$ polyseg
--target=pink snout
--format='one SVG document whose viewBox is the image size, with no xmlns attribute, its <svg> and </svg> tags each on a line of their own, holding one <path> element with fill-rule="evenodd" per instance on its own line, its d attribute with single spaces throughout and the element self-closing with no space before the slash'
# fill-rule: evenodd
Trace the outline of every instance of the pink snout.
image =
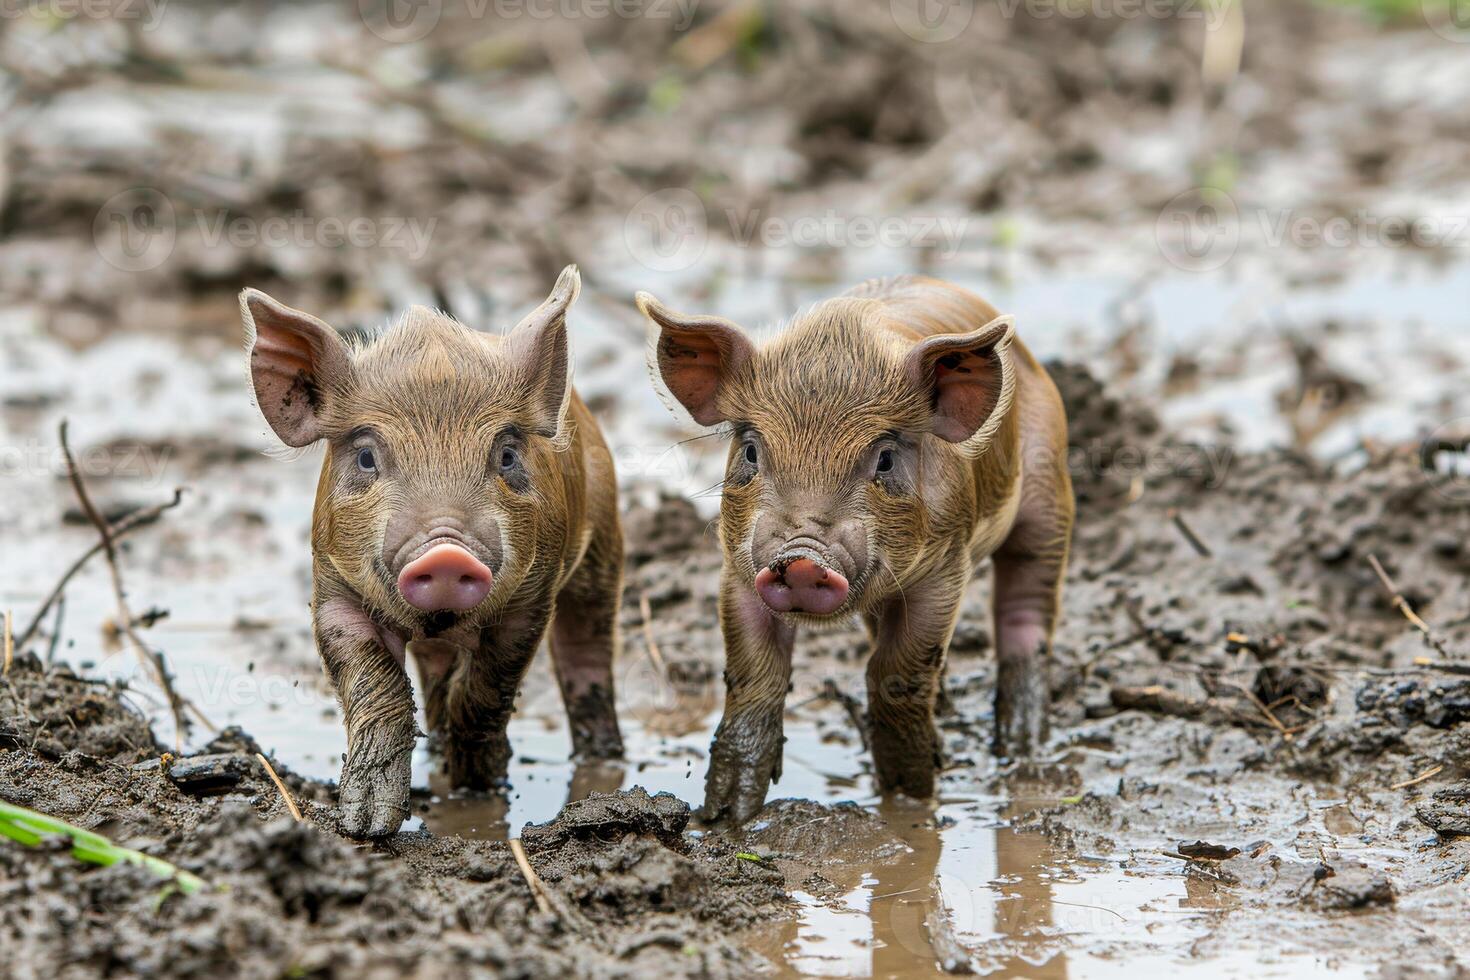
<svg viewBox="0 0 1470 980">
<path fill-rule="evenodd" d="M 781 573 L 768 566 L 760 570 L 755 579 L 755 587 L 763 602 L 771 609 L 778 612 L 801 612 L 818 615 L 827 615 L 838 609 L 846 599 L 849 591 L 849 583 L 843 575 L 806 558 L 799 558 L 787 564 Z"/>
<path fill-rule="evenodd" d="M 427 612 L 468 610 L 479 604 L 489 592 L 493 579 L 491 570 L 458 544 L 445 543 L 437 545 L 404 567 L 398 578 L 398 590 L 405 600 L 414 607 Z"/>
</svg>

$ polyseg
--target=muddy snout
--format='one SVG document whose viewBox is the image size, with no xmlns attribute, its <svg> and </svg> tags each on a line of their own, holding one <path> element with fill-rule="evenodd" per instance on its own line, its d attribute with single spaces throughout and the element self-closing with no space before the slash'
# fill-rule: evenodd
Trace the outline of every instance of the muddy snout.
<svg viewBox="0 0 1470 980">
<path fill-rule="evenodd" d="M 491 570 L 465 548 L 453 541 L 434 545 L 403 568 L 397 579 L 397 589 L 408 604 L 425 612 L 466 611 L 478 605 L 489 593 L 494 579 Z"/>
<path fill-rule="evenodd" d="M 849 592 L 849 582 L 845 576 L 813 555 L 804 553 L 779 557 L 757 573 L 754 587 L 764 603 L 773 611 L 828 615 L 840 608 L 846 600 Z"/>
</svg>

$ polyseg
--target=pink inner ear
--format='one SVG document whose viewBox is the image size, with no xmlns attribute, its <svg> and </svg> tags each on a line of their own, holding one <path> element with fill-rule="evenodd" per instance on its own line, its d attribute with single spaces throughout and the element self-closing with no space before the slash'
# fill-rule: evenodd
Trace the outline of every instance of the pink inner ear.
<svg viewBox="0 0 1470 980">
<path fill-rule="evenodd" d="M 984 423 L 995 407 L 1000 387 L 987 352 L 962 351 L 949 353 L 938 358 L 934 364 L 935 406 L 936 414 L 933 425 L 934 433 L 950 442 L 962 442 L 970 438 Z"/>
<path fill-rule="evenodd" d="M 299 373 L 310 373 L 312 365 L 312 350 L 308 341 L 298 335 L 274 327 L 258 325 L 256 342 L 252 354 L 259 364 L 260 368 L 293 377 Z"/>
<path fill-rule="evenodd" d="M 659 369 L 664 382 L 671 392 L 699 424 L 710 425 L 722 421 L 715 405 L 723 363 L 722 353 L 717 343 L 703 333 L 666 329 L 659 340 Z"/>
<path fill-rule="evenodd" d="M 288 445 L 297 447 L 310 444 L 322 436 L 318 417 L 317 390 L 326 381 L 319 375 L 332 369 L 332 357 L 317 351 L 306 331 L 331 329 L 306 319 L 296 320 L 264 303 L 249 301 L 250 311 L 256 334 L 250 354 L 250 363 L 257 404 L 273 430 Z"/>
</svg>

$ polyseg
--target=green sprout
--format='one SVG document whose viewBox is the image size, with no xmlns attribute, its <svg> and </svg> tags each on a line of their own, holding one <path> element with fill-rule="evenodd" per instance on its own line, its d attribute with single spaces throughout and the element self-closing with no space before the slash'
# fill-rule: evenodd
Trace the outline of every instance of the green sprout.
<svg viewBox="0 0 1470 980">
<path fill-rule="evenodd" d="M 85 862 L 110 867 L 120 863 L 126 863 L 145 868 L 161 878 L 170 879 L 173 887 L 186 894 L 195 893 L 206 885 L 200 878 L 161 859 L 119 846 L 100 835 L 26 808 L 0 802 L 0 837 L 7 837 L 25 846 L 35 847 L 49 836 L 61 836 L 71 839 L 73 857 Z"/>
</svg>

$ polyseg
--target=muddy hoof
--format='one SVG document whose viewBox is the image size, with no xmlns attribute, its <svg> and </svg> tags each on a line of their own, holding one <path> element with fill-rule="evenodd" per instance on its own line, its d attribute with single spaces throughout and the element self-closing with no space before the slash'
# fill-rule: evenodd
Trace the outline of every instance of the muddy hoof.
<svg viewBox="0 0 1470 980">
<path fill-rule="evenodd" d="M 484 792 L 500 791 L 508 788 L 508 769 L 511 753 L 508 737 L 502 736 L 483 740 L 469 740 L 450 737 L 442 742 L 445 772 L 453 788 Z"/>
<path fill-rule="evenodd" d="M 1013 661 L 1002 658 L 998 665 L 992 752 L 995 756 L 1007 759 L 1025 759 L 1039 751 L 1048 739 L 1048 714 L 1049 700 L 1043 674 L 1039 666 L 1024 659 Z"/>
<path fill-rule="evenodd" d="M 380 767 L 362 765 L 354 766 L 350 758 L 344 768 L 339 786 L 342 831 L 349 836 L 360 839 L 377 838 L 396 833 L 409 814 L 410 770 L 410 755 L 404 752 L 402 758 Z"/>
<path fill-rule="evenodd" d="M 725 799 L 712 799 L 708 797 L 697 814 L 702 824 L 710 829 L 735 829 L 747 823 L 759 813 L 765 803 L 766 787 L 762 786 L 758 790 L 752 787 L 736 793 Z"/>
<path fill-rule="evenodd" d="M 621 759 L 624 754 L 624 746 L 610 697 L 600 689 L 583 696 L 569 718 L 571 730 L 574 757 L 579 760 L 606 760 Z"/>
</svg>

